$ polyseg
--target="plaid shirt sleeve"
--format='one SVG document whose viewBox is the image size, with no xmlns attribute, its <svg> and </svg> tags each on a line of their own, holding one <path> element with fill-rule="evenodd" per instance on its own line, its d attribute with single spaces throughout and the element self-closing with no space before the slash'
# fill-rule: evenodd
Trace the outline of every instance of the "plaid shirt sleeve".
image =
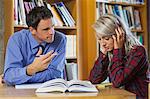
<svg viewBox="0 0 150 99">
<path fill-rule="evenodd" d="M 107 68 L 108 68 L 109 61 L 108 57 L 104 55 L 104 54 L 100 52 L 100 54 L 96 61 L 95 62 L 94 66 L 91 71 L 90 74 L 89 79 L 92 83 L 97 84 L 103 81 L 107 78 L 108 72 Z"/>
<path fill-rule="evenodd" d="M 132 79 L 136 79 L 133 77 L 137 77 L 135 75 L 143 68 L 145 67 L 141 67 L 146 65 L 144 65 L 145 63 L 143 62 L 146 62 L 146 53 L 144 47 L 140 46 L 136 46 L 138 47 L 133 48 L 127 56 L 128 57 L 124 57 L 123 49 L 117 49 L 113 50 L 112 66 L 111 64 L 110 68 L 109 75 L 114 87 L 119 87 L 125 84 L 130 82 Z"/>
</svg>

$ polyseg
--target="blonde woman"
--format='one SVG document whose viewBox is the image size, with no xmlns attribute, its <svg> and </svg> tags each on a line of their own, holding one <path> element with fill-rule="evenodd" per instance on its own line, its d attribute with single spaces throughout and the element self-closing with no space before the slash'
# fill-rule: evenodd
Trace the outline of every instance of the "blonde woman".
<svg viewBox="0 0 150 99">
<path fill-rule="evenodd" d="M 130 30 L 122 20 L 117 16 L 109 14 L 106 15 L 102 15 L 96 22 L 93 26 L 93 27 L 96 32 L 96 36 L 100 45 L 100 53 L 90 73 L 89 80 L 93 83 L 97 84 L 103 82 L 108 76 L 109 80 L 109 81 L 113 83 L 113 87 L 117 87 L 117 88 L 121 87 L 137 95 L 137 98 L 145 98 L 147 97 L 148 83 L 145 81 L 147 80 L 146 76 L 146 72 L 148 68 L 148 58 L 145 49 L 141 43 L 133 36 Z"/>
</svg>

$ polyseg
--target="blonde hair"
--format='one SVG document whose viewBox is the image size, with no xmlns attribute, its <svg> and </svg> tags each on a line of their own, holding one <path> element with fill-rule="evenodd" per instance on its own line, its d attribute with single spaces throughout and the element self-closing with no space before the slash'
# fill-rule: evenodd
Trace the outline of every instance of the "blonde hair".
<svg viewBox="0 0 150 99">
<path fill-rule="evenodd" d="M 125 40 L 124 44 L 126 53 L 128 53 L 133 47 L 133 46 L 137 45 L 138 46 L 142 46 L 142 44 L 138 41 L 136 37 L 135 38 L 131 32 L 130 28 L 121 20 L 121 18 L 115 15 L 111 14 L 107 14 L 100 16 L 98 20 L 97 20 L 95 24 L 93 24 L 93 27 L 96 32 L 96 36 L 110 36 L 116 34 L 115 31 L 116 27 L 121 26 L 125 33 Z"/>
</svg>

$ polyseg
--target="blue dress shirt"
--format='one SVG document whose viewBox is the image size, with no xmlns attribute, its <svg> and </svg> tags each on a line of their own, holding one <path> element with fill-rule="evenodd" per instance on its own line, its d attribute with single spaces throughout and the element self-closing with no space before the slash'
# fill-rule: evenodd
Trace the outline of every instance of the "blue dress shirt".
<svg viewBox="0 0 150 99">
<path fill-rule="evenodd" d="M 12 36 L 10 38 L 7 46 L 5 60 L 4 75 L 4 79 L 5 83 L 9 85 L 13 85 L 25 83 L 35 83 L 43 82 L 56 78 L 62 78 L 63 76 L 64 69 L 65 63 L 66 44 L 66 37 L 64 34 L 57 31 L 55 31 L 54 40 L 52 43 L 45 43 L 45 48 L 43 54 L 45 54 L 50 51 L 53 50 L 59 54 L 55 56 L 50 63 L 47 69 L 43 71 L 37 73 L 31 76 L 30 76 L 26 74 L 26 70 L 27 66 L 33 62 L 35 57 L 38 50 L 39 45 L 37 41 L 34 38 L 29 30 L 24 29 L 22 30 L 17 32 Z"/>
</svg>

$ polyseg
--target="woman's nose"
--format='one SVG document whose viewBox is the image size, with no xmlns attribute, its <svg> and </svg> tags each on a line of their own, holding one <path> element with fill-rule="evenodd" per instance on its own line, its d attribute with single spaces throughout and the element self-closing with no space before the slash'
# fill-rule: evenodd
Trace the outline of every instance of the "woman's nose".
<svg viewBox="0 0 150 99">
<path fill-rule="evenodd" d="M 105 46 L 106 44 L 107 43 L 103 40 L 101 40 L 101 43 L 100 41 L 101 45 Z"/>
</svg>

